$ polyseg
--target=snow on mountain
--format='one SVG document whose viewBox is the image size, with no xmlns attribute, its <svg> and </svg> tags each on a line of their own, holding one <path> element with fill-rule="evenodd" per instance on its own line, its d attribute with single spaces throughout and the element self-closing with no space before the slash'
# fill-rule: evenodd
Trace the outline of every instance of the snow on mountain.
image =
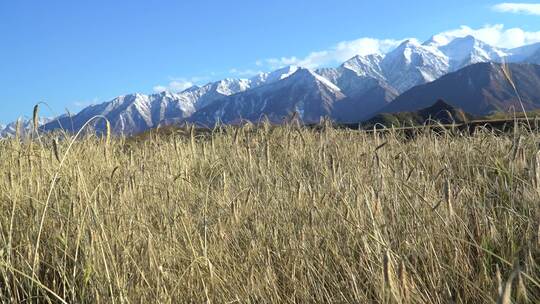
<svg viewBox="0 0 540 304">
<path fill-rule="evenodd" d="M 403 92 L 415 86 L 433 81 L 450 72 L 452 72 L 472 64 L 491 61 L 498 62 L 512 55 L 512 51 L 498 48 L 489 45 L 479 40 L 472 36 L 466 36 L 449 40 L 433 37 L 422 44 L 414 40 L 409 40 L 405 41 L 399 46 L 384 56 L 380 64 L 383 74 L 388 82 L 400 92 Z"/>
<path fill-rule="evenodd" d="M 135 134 L 157 126 L 162 122 L 172 120 L 176 121 L 185 119 L 190 116 L 197 110 L 204 107 L 217 100 L 250 89 L 250 80 L 242 79 L 224 79 L 201 87 L 195 86 L 179 93 L 173 93 L 165 91 L 157 94 L 148 95 L 140 94 L 132 94 L 118 97 L 108 102 L 87 107 L 75 116 L 62 118 L 49 123 L 44 126 L 45 130 L 62 129 L 73 131 L 80 130 L 87 121 L 96 116 L 105 116 L 111 124 L 113 132 L 117 134 Z M 104 121 L 99 121 L 94 126 L 99 132 L 105 129 Z"/>
<path fill-rule="evenodd" d="M 178 94 L 190 100 L 197 110 L 202 108 L 214 101 L 224 97 L 248 90 L 251 86 L 250 80 L 245 79 L 233 79 L 229 78 L 218 81 L 199 87 L 190 88 Z"/>
<path fill-rule="evenodd" d="M 364 56 L 358 55 L 354 57 L 343 63 L 341 67 L 355 72 L 357 75 L 362 76 L 371 77 L 377 79 L 384 79 L 384 73 L 381 67 L 381 63 L 385 56 L 378 54 Z"/>
<path fill-rule="evenodd" d="M 296 111 L 305 122 L 312 122 L 319 121 L 320 117 L 331 115 L 333 103 L 346 98 L 338 87 L 325 78 L 308 69 L 300 68 L 293 74 L 281 80 L 258 87 L 220 100 L 195 113 L 189 120 L 204 125 L 212 125 L 219 121 L 223 123 L 236 123 L 243 120 L 258 121 L 265 116 L 274 122 L 281 122 L 286 117 Z"/>
<path fill-rule="evenodd" d="M 350 91 L 352 87 L 360 88 L 365 86 L 362 80 L 371 79 L 385 80 L 380 64 L 384 56 L 377 54 L 373 55 L 363 56 L 358 55 L 350 59 L 337 68 L 323 68 L 315 70 L 316 73 L 322 76 L 345 91 Z"/>
<path fill-rule="evenodd" d="M 377 87 L 388 90 L 389 95 L 397 95 L 397 91 L 390 85 L 386 82 L 382 76 L 374 75 L 375 77 L 370 76 L 362 70 L 346 68 L 345 64 L 337 68 L 328 68 L 316 70 L 316 73 L 327 79 L 339 88 L 346 95 L 352 98 L 356 98 Z M 356 58 L 351 59 L 356 61 Z"/>
<path fill-rule="evenodd" d="M 217 101 L 198 111 L 188 120 L 202 125 L 212 126 L 217 122 L 226 123 L 238 123 L 244 120 L 260 121 L 264 116 L 277 124 L 296 111 L 304 122 L 309 123 L 318 122 L 321 117 L 327 116 L 341 122 L 356 122 L 363 118 L 365 118 L 386 105 L 397 96 L 397 92 L 383 81 L 370 77 L 359 75 L 352 70 L 342 67 L 335 69 L 318 70 L 318 72 L 328 75 L 332 73 L 340 74 L 332 81 L 311 70 L 299 67 L 295 73 L 278 81 L 269 83 L 244 92 L 233 95 Z"/>
<path fill-rule="evenodd" d="M 70 131 L 77 131 L 81 129 L 87 121 L 97 116 L 103 116 L 107 118 L 111 124 L 113 132 L 120 134 L 132 134 L 144 131 L 150 128 L 157 126 L 160 121 L 170 117 L 187 117 L 195 111 L 195 106 L 192 100 L 180 94 L 176 94 L 168 92 L 162 92 L 162 93 L 150 95 L 136 94 L 132 94 L 118 97 L 109 102 L 87 107 L 74 116 L 65 116 L 48 123 L 43 126 L 44 130 L 64 129 Z M 94 126 L 97 131 L 103 131 L 105 127 L 104 121 L 97 120 Z"/>
<path fill-rule="evenodd" d="M 443 54 L 448 57 L 450 65 L 450 71 L 454 71 L 469 65 L 477 63 L 492 61 L 500 62 L 503 58 L 508 56 L 509 54 L 503 50 L 489 45 L 471 36 L 467 36 L 462 38 L 457 38 L 443 46 L 439 47 Z"/>
<path fill-rule="evenodd" d="M 382 70 L 387 81 L 400 92 L 402 92 L 414 86 L 432 81 L 446 74 L 449 70 L 449 59 L 439 49 L 432 46 L 423 45 L 414 40 L 407 40 L 385 56 L 381 63 Z"/>
<path fill-rule="evenodd" d="M 194 86 L 177 94 L 166 92 L 150 95 L 135 94 L 122 96 L 101 105 L 90 106 L 74 116 L 62 117 L 42 127 L 49 130 L 61 127 L 70 130 L 78 130 L 90 118 L 100 114 L 107 117 L 116 133 L 133 134 L 163 124 L 187 121 L 210 123 L 220 120 L 224 122 L 234 122 L 244 119 L 258 120 L 263 114 L 278 120 L 296 110 L 307 121 L 316 121 L 320 115 L 330 115 L 339 120 L 350 122 L 385 106 L 398 95 L 414 87 L 434 81 L 451 72 L 479 62 L 527 62 L 540 63 L 540 43 L 515 49 L 502 49 L 491 46 L 471 36 L 456 38 L 447 38 L 435 36 L 422 44 L 415 40 L 407 40 L 386 54 L 357 55 L 335 68 L 321 68 L 313 71 L 296 66 L 288 66 L 269 73 L 260 73 L 249 79 L 225 79 L 200 86 Z M 96 125 L 96 129 L 105 128 L 102 123 Z"/>
<path fill-rule="evenodd" d="M 34 127 L 33 120 L 27 117 L 22 117 L 15 121 L 10 123 L 4 126 L 0 125 L 0 138 L 13 137 L 17 134 L 17 127 L 19 127 L 19 135 L 24 136 L 28 135 Z M 51 121 L 53 119 L 44 117 L 40 117 L 38 122 L 39 126 L 41 126 Z"/>
<path fill-rule="evenodd" d="M 292 65 L 291 66 L 287 66 L 279 69 L 275 71 L 268 73 L 260 73 L 250 79 L 251 88 L 253 88 L 266 84 L 272 83 L 286 78 L 295 73 L 299 68 L 298 66 Z"/>
</svg>

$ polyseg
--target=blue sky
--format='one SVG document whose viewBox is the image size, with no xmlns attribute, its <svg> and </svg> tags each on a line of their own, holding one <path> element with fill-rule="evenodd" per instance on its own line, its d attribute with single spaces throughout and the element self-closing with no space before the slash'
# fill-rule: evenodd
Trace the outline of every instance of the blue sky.
<svg viewBox="0 0 540 304">
<path fill-rule="evenodd" d="M 255 71 L 267 71 L 284 64 L 293 63 L 309 66 L 334 65 L 351 54 L 369 52 L 373 49 L 383 51 L 401 39 L 412 37 L 424 40 L 437 33 L 459 33 L 470 32 L 500 46 L 514 46 L 540 40 L 540 6 L 527 2 L 500 5 L 500 1 L 464 0 L 443 1 L 423 0 L 405 2 L 401 0 L 375 1 L 349 0 L 274 0 L 270 1 L 252 0 L 213 1 L 203 0 L 107 0 L 78 1 L 68 0 L 8 0 L 0 2 L 0 122 L 8 122 L 22 115 L 31 113 L 33 105 L 41 101 L 47 102 L 56 113 L 44 109 L 44 115 L 62 114 L 67 108 L 74 112 L 89 104 L 107 101 L 119 95 L 136 92 L 149 93 L 163 88 L 180 89 L 192 83 L 200 84 L 226 77 L 246 77 Z"/>
</svg>

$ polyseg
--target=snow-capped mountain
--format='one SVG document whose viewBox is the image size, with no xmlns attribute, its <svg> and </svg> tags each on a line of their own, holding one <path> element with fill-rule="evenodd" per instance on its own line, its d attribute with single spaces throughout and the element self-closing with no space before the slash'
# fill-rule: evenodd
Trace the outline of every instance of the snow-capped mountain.
<svg viewBox="0 0 540 304">
<path fill-rule="evenodd" d="M 102 104 L 89 106 L 76 115 L 57 119 L 43 126 L 44 130 L 62 129 L 72 131 L 80 130 L 88 120 L 96 116 L 105 116 L 111 123 L 112 130 L 117 134 L 134 134 L 160 125 L 165 122 L 178 122 L 186 119 L 198 110 L 202 109 L 213 103 L 235 94 L 247 91 L 247 90 L 275 82 L 285 78 L 296 72 L 300 68 L 291 66 L 269 73 L 262 73 L 251 79 L 233 79 L 229 78 L 207 84 L 203 86 L 194 86 L 178 93 L 166 92 L 151 95 L 137 94 L 132 94 L 118 97 Z M 103 131 L 105 127 L 104 122 L 97 120 L 93 126 L 99 131 Z"/>
<path fill-rule="evenodd" d="M 62 129 L 72 131 L 79 131 L 87 121 L 96 116 L 105 116 L 111 124 L 112 130 L 117 134 L 135 134 L 157 126 L 164 121 L 176 121 L 185 119 L 190 116 L 197 110 L 227 96 L 250 89 L 250 80 L 240 79 L 224 79 L 201 87 L 195 86 L 179 93 L 163 92 L 151 95 L 137 94 L 132 94 L 118 97 L 108 102 L 87 107 L 76 115 L 57 119 L 43 126 L 44 130 Z M 105 127 L 104 121 L 96 120 L 95 128 L 99 131 L 103 131 Z"/>
<path fill-rule="evenodd" d="M 466 36 L 447 41 L 443 41 L 432 38 L 421 44 L 415 40 L 406 40 L 393 50 L 384 55 L 357 56 L 346 62 L 343 66 L 355 71 L 359 74 L 384 80 L 401 93 L 415 86 L 427 83 L 435 80 L 446 74 L 476 63 L 487 62 L 520 62 L 524 61 L 534 62 L 534 54 L 540 51 L 540 43 L 513 49 L 503 49 L 492 46 L 472 36 Z"/>
<path fill-rule="evenodd" d="M 384 74 L 380 65 L 384 56 L 377 54 L 365 56 L 358 55 L 352 58 L 343 63 L 342 65 L 336 68 L 321 68 L 314 71 L 329 80 L 343 89 L 342 84 L 344 75 L 354 76 L 357 80 L 371 78 L 381 80 L 385 80 Z"/>
<path fill-rule="evenodd" d="M 212 124 L 217 121 L 232 123 L 244 120 L 257 120 L 265 116 L 277 122 L 296 111 L 306 123 L 318 121 L 321 116 L 329 116 L 340 122 L 357 122 L 389 105 L 398 95 L 415 87 L 432 82 L 447 74 L 479 62 L 530 62 L 540 64 L 540 43 L 513 49 L 502 49 L 491 46 L 471 36 L 452 39 L 431 39 L 423 43 L 408 39 L 386 54 L 375 54 L 364 56 L 355 56 L 337 67 L 320 68 L 314 71 L 295 66 L 287 66 L 272 72 L 258 74 L 249 79 L 225 79 L 200 86 L 195 86 L 178 93 L 163 92 L 151 95 L 135 94 L 118 97 L 109 102 L 88 107 L 76 115 L 57 119 L 43 126 L 44 131 L 59 128 L 75 131 L 79 129 L 91 118 L 97 115 L 106 116 L 116 133 L 132 134 L 164 124 L 188 121 L 204 124 Z M 95 127 L 99 130 L 105 126 L 99 122 Z"/>
<path fill-rule="evenodd" d="M 321 117 L 327 116 L 339 122 L 356 122 L 366 118 L 385 106 L 397 96 L 397 92 L 383 81 L 370 77 L 359 75 L 355 72 L 342 66 L 340 68 L 318 72 L 327 74 L 334 73 L 338 75 L 330 80 L 311 70 L 299 67 L 296 72 L 290 76 L 220 100 L 198 111 L 187 120 L 191 122 L 209 126 L 213 125 L 217 122 L 226 123 L 237 123 L 244 120 L 259 121 L 265 117 L 271 121 L 278 123 L 296 111 L 303 122 L 308 123 L 318 122 Z"/>
<path fill-rule="evenodd" d="M 157 126 L 160 121 L 169 117 L 187 117 L 195 111 L 195 106 L 191 99 L 179 94 L 175 94 L 168 92 L 162 92 L 162 93 L 150 95 L 136 94 L 127 95 L 118 97 L 109 102 L 87 107 L 77 114 L 73 116 L 66 116 L 55 120 L 43 126 L 43 130 L 51 130 L 59 128 L 70 131 L 77 131 L 81 129 L 87 121 L 97 116 L 103 116 L 107 118 L 111 124 L 112 130 L 118 134 L 134 134 L 148 129 Z M 95 129 L 102 132 L 106 126 L 102 120 L 96 120 Z"/>
<path fill-rule="evenodd" d="M 383 56 L 379 54 L 364 56 L 356 56 L 347 61 L 337 68 L 325 68 L 316 70 L 316 72 L 329 80 L 341 89 L 344 94 L 353 99 L 361 101 L 363 109 L 359 109 L 362 115 L 368 113 L 374 112 L 394 99 L 398 94 L 397 90 L 387 83 L 381 67 Z"/>
<path fill-rule="evenodd" d="M 269 73 L 259 73 L 253 77 L 249 80 L 251 89 L 253 88 L 272 83 L 286 78 L 295 73 L 299 68 L 299 66 L 291 65 L 277 70 Z"/>
<path fill-rule="evenodd" d="M 406 40 L 395 49 L 387 54 L 381 62 L 382 69 L 387 82 L 400 92 L 402 92 L 414 86 L 432 81 L 449 72 L 449 59 L 437 48 L 427 45 L 423 45 L 414 40 Z"/>
<path fill-rule="evenodd" d="M 341 67 L 355 72 L 359 76 L 371 77 L 376 79 L 383 80 L 385 79 L 381 64 L 385 56 L 378 54 L 374 54 L 365 56 L 358 55 L 343 63 Z"/>
<path fill-rule="evenodd" d="M 293 112 L 297 112 L 302 120 L 306 122 L 312 122 L 319 121 L 320 117 L 326 116 L 331 114 L 334 103 L 346 98 L 338 87 L 325 78 L 308 69 L 300 68 L 294 74 L 281 80 L 261 86 L 245 92 L 233 95 L 218 101 L 196 112 L 189 120 L 193 122 L 205 125 L 212 125 L 217 122 L 226 123 L 236 123 L 243 120 L 258 121 L 265 117 L 274 122 L 281 122 Z"/>
<path fill-rule="evenodd" d="M 356 100 L 354 104 L 359 106 L 353 109 L 351 107 L 346 115 L 335 116 L 335 119 L 342 122 L 353 122 L 354 118 L 359 119 L 364 118 L 375 112 L 385 106 L 400 94 L 395 89 L 383 79 L 374 75 L 376 77 L 366 76 L 366 73 L 360 72 L 347 68 L 347 62 L 338 68 L 326 69 L 320 69 L 316 72 L 324 76 L 341 89 L 342 92 L 351 100 Z"/>
<path fill-rule="evenodd" d="M 202 108 L 214 101 L 230 95 L 248 90 L 251 86 L 251 82 L 246 79 L 234 79 L 228 78 L 216 82 L 210 83 L 201 87 L 193 87 L 177 94 L 187 99 L 194 105 L 196 109 Z"/>
<path fill-rule="evenodd" d="M 443 54 L 448 57 L 450 65 L 450 71 L 454 71 L 469 65 L 482 62 L 494 61 L 499 62 L 504 58 L 508 56 L 509 54 L 503 50 L 491 46 L 481 41 L 476 39 L 472 36 L 468 36 L 461 38 L 457 38 L 450 42 L 449 44 L 439 47 Z"/>
<path fill-rule="evenodd" d="M 33 120 L 27 117 L 21 117 L 16 121 L 8 124 L 4 126 L 0 124 L 0 138 L 12 137 L 17 134 L 17 127 L 19 127 L 19 135 L 24 137 L 29 134 L 34 127 Z M 41 126 L 53 120 L 45 117 L 40 117 L 38 123 Z"/>
</svg>

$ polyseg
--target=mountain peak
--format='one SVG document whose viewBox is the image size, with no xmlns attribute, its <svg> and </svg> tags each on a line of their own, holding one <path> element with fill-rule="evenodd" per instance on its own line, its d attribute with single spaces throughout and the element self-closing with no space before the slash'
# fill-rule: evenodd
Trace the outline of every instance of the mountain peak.
<svg viewBox="0 0 540 304">
<path fill-rule="evenodd" d="M 438 99 L 437 101 L 430 106 L 424 109 L 424 110 L 428 110 L 434 112 L 448 110 L 454 110 L 455 108 L 451 105 L 442 99 Z"/>
<path fill-rule="evenodd" d="M 298 66 L 294 65 L 290 65 L 278 69 L 272 72 L 266 73 L 259 73 L 255 76 L 250 79 L 249 81 L 252 87 L 252 88 L 279 81 L 288 77 L 295 73 L 299 68 Z"/>
<path fill-rule="evenodd" d="M 396 49 L 412 48 L 419 47 L 422 45 L 417 41 L 419 40 L 413 39 L 406 39 L 408 40 L 404 40 Z"/>
<path fill-rule="evenodd" d="M 475 46 L 476 45 L 482 45 L 486 44 L 472 36 L 473 35 L 468 35 L 464 37 L 459 37 L 454 39 L 448 43 L 445 47 L 449 47 L 453 45 L 457 45 L 461 47 L 468 47 L 470 48 Z"/>
<path fill-rule="evenodd" d="M 355 56 L 347 61 L 341 65 L 342 68 L 350 70 L 354 72 L 359 76 L 364 76 L 371 77 L 377 79 L 384 79 L 383 72 L 380 65 L 384 57 L 379 54 L 372 54 L 365 56 L 359 55 Z"/>
<path fill-rule="evenodd" d="M 298 66 L 294 65 L 290 65 L 281 68 L 275 71 L 268 73 L 268 81 L 275 81 L 280 80 L 286 78 L 290 76 L 302 68 Z"/>
<path fill-rule="evenodd" d="M 495 47 L 493 47 L 470 35 L 464 37 L 456 38 L 446 45 L 439 48 L 449 59 L 452 65 L 451 70 L 456 70 L 474 63 L 493 61 L 498 61 L 509 55 L 504 51 Z"/>
<path fill-rule="evenodd" d="M 318 82 L 323 84 L 334 91 L 339 92 L 342 90 L 327 79 L 323 77 L 311 70 L 306 68 L 300 67 L 296 72 L 286 79 L 290 81 L 290 82 L 294 82 L 311 81 Z"/>
<path fill-rule="evenodd" d="M 194 92 L 200 89 L 200 88 L 202 88 L 197 85 L 194 85 L 190 87 L 181 92 L 182 93 L 189 93 Z"/>
<path fill-rule="evenodd" d="M 436 47 L 447 44 L 448 42 L 446 38 L 439 35 L 433 35 L 427 40 L 423 43 L 422 44 L 422 45 L 427 46 L 434 46 Z"/>
<path fill-rule="evenodd" d="M 437 48 L 443 47 L 448 45 L 454 42 L 467 43 L 471 44 L 469 45 L 474 45 L 475 43 L 482 42 L 472 35 L 468 35 L 461 37 L 451 37 L 444 35 L 434 35 L 429 39 L 422 44 L 424 46 L 429 46 Z"/>
<path fill-rule="evenodd" d="M 383 55 L 376 53 L 375 54 L 365 55 L 357 55 L 344 62 L 342 65 L 344 67 L 351 64 L 364 63 L 371 63 L 375 61 L 380 61 L 383 57 Z"/>
<path fill-rule="evenodd" d="M 249 89 L 250 85 L 249 84 L 249 80 L 245 79 L 239 79 L 227 78 L 214 83 L 214 84 L 216 88 L 215 90 L 219 93 L 225 95 L 231 95 Z"/>
<path fill-rule="evenodd" d="M 307 68 L 299 67 L 296 71 L 287 78 L 286 79 L 292 82 L 305 79 L 316 79 L 316 74 Z"/>
<path fill-rule="evenodd" d="M 168 90 L 164 91 L 163 91 L 159 93 L 153 95 L 157 95 L 162 97 L 173 98 L 177 95 L 176 94 L 170 91 L 166 91 Z"/>
<path fill-rule="evenodd" d="M 509 62 L 540 62 L 540 44 L 510 50 L 494 48 L 470 35 L 458 38 L 442 33 L 421 44 L 415 39 L 404 40 L 394 49 L 386 54 L 356 55 L 337 67 L 312 70 L 294 65 L 289 65 L 267 73 L 260 73 L 249 79 L 228 78 L 208 83 L 202 87 L 193 86 L 179 93 L 167 91 L 146 95 L 138 93 L 117 97 L 110 101 L 87 107 L 73 118 L 73 128 L 84 125 L 88 118 L 98 115 L 106 116 L 112 123 L 115 131 L 131 134 L 155 126 L 164 119 L 180 121 L 200 117 L 196 112 L 207 113 L 206 119 L 213 119 L 215 115 L 222 116 L 220 111 L 226 111 L 232 116 L 241 113 L 256 119 L 261 113 L 279 116 L 293 110 L 315 113 L 329 113 L 335 101 L 346 99 L 343 113 L 366 112 L 368 108 L 371 113 L 393 100 L 400 93 L 404 95 L 413 88 L 431 83 L 458 69 L 460 77 L 466 77 L 466 81 L 453 80 L 457 85 L 442 87 L 438 90 L 455 93 L 455 87 L 459 87 L 461 91 L 469 90 L 477 95 L 474 90 L 488 82 L 498 81 L 503 78 L 500 66 L 489 62 L 499 62 L 510 54 Z M 456 98 L 441 95 L 468 111 L 471 107 Z M 436 94 L 423 101 L 422 106 L 428 106 L 440 96 Z M 506 101 L 496 100 L 495 106 L 506 105 Z M 327 108 L 321 112 L 312 112 L 321 105 Z M 488 62 L 484 64 L 462 69 L 477 62 Z M 479 106 L 471 111 L 482 112 L 486 109 Z M 403 104 L 402 109 L 411 110 L 411 104 Z M 57 128 L 58 124 L 49 124 L 48 130 Z M 447 108 L 448 104 L 436 103 L 438 107 Z M 72 121 L 66 119 L 62 124 L 72 125 Z M 477 104 L 478 96 L 475 100 L 469 100 L 469 104 Z M 265 105 L 270 101 L 274 104 L 270 107 Z M 464 98 L 468 96 L 462 92 Z"/>
<path fill-rule="evenodd" d="M 283 67 L 277 70 L 279 72 L 293 72 L 299 69 L 301 67 L 294 65 L 290 65 Z"/>
<path fill-rule="evenodd" d="M 455 107 L 449 104 L 442 99 L 438 99 L 435 103 L 428 107 L 420 110 L 417 112 L 425 119 L 423 120 L 429 119 L 437 121 L 441 123 L 460 123 L 465 122 L 472 118 L 472 115 L 465 112 L 461 109 Z"/>
<path fill-rule="evenodd" d="M 125 95 L 119 97 L 119 99 L 122 99 L 128 101 L 133 101 L 139 99 L 143 97 L 146 97 L 146 95 L 139 93 L 133 93 Z"/>
</svg>

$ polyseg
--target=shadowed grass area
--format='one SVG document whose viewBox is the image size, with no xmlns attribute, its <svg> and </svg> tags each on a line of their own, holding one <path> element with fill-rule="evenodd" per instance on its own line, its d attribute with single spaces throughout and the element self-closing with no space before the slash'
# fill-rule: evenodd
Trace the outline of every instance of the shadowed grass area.
<svg viewBox="0 0 540 304">
<path fill-rule="evenodd" d="M 194 132 L 168 130 L 167 135 L 148 133 L 138 140 L 85 138 L 75 141 L 68 152 L 69 141 L 42 136 L 41 143 L 10 140 L 0 142 L 0 302 L 81 303 L 205 303 L 493 303 L 498 302 L 536 303 L 540 302 L 540 174 L 539 135 L 516 130 L 514 134 L 496 136 L 486 130 L 467 137 L 426 132 L 408 140 L 398 133 L 373 134 L 328 128 L 321 132 L 292 126 L 276 127 L 262 126 L 223 130 L 199 136 Z"/>
</svg>

